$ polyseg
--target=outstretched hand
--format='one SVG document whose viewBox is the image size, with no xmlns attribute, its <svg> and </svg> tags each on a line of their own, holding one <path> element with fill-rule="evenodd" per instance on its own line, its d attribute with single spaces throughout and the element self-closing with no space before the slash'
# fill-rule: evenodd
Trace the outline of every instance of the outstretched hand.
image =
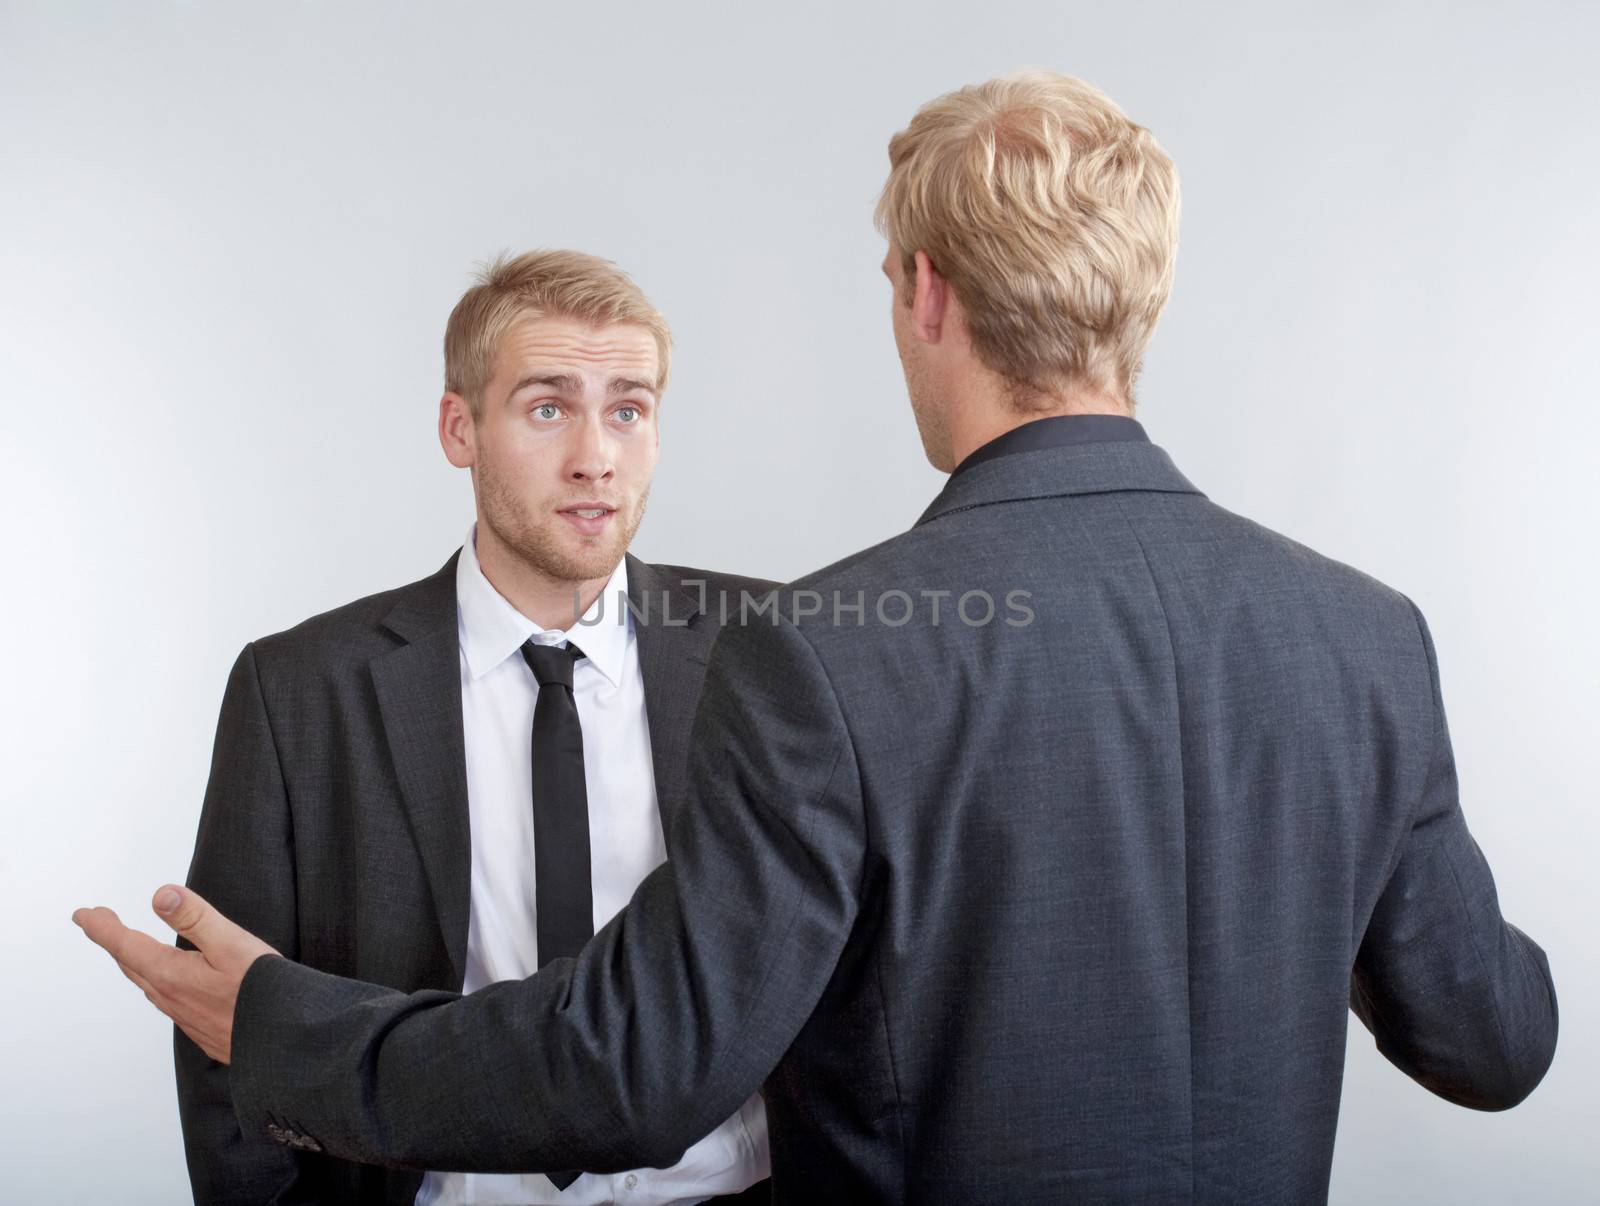
<svg viewBox="0 0 1600 1206">
<path fill-rule="evenodd" d="M 179 935 L 193 944 L 198 950 L 183 951 L 124 925 L 114 911 L 103 907 L 76 910 L 71 919 L 98 945 L 107 951 L 125 974 L 161 1012 L 168 1016 L 210 1057 L 226 1065 L 230 1060 L 234 1010 L 240 985 L 251 964 L 262 955 L 279 955 L 274 948 L 222 916 L 195 892 L 169 884 L 158 890 L 152 902 L 155 912 Z"/>
</svg>

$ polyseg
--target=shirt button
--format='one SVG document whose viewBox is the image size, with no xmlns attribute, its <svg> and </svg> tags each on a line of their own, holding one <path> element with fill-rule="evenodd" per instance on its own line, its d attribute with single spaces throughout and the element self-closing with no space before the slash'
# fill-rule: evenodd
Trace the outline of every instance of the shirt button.
<svg viewBox="0 0 1600 1206">
<path fill-rule="evenodd" d="M 638 1178 L 636 1174 L 629 1173 L 624 1180 L 624 1185 L 626 1189 L 631 1191 L 636 1189 L 638 1185 Z"/>
</svg>

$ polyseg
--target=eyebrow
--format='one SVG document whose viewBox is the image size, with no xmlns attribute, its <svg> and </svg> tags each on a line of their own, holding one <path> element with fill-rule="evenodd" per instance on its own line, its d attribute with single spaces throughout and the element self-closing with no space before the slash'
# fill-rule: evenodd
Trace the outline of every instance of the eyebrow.
<svg viewBox="0 0 1600 1206">
<path fill-rule="evenodd" d="M 655 395 L 655 384 L 636 379 L 617 377 L 611 379 L 608 384 L 608 392 L 614 395 L 636 391 L 640 391 Z"/>
<path fill-rule="evenodd" d="M 519 380 L 511 391 L 512 396 L 530 386 L 545 386 L 563 392 L 575 394 L 582 392 L 583 382 L 577 375 L 568 373 L 530 375 Z M 654 395 L 656 391 L 654 384 L 639 379 L 616 377 L 608 381 L 608 392 L 613 395 L 621 394 L 637 390 Z"/>
<path fill-rule="evenodd" d="M 545 386 L 567 393 L 580 393 L 582 389 L 581 379 L 573 374 L 560 373 L 527 376 L 518 381 L 511 391 L 513 395 L 530 386 L 538 385 Z"/>
</svg>

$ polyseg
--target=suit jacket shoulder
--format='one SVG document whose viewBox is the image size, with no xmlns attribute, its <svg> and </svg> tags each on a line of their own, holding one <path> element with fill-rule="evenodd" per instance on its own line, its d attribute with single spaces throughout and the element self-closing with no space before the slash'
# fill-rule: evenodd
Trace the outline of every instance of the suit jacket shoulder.
<svg viewBox="0 0 1600 1206">
<path fill-rule="evenodd" d="M 706 596 L 703 609 L 697 608 L 697 614 L 721 615 L 716 605 L 719 591 L 729 597 L 729 611 L 735 610 L 741 591 L 759 597 L 777 588 L 781 583 L 764 578 L 666 563 L 652 563 L 630 560 L 630 573 L 635 574 L 642 568 L 650 585 L 656 589 L 671 589 L 696 598 L 697 604 L 702 593 Z"/>
<path fill-rule="evenodd" d="M 455 571 L 459 552 L 453 553 L 440 569 L 417 581 L 366 596 L 312 616 L 284 630 L 254 640 L 258 660 L 273 664 L 336 666 L 365 662 L 374 654 L 394 647 L 396 635 L 408 635 L 402 630 L 431 628 L 455 619 Z"/>
</svg>

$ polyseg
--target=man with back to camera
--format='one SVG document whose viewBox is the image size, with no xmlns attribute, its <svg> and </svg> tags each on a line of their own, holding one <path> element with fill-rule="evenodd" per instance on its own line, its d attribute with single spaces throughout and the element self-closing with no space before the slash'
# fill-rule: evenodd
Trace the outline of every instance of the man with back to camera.
<svg viewBox="0 0 1600 1206">
<path fill-rule="evenodd" d="M 553 958 L 575 954 L 665 856 L 662 821 L 679 805 L 687 730 L 718 620 L 699 606 L 707 591 L 770 590 L 771 583 L 639 561 L 626 551 L 643 516 L 659 445 L 658 412 L 669 369 L 670 335 L 663 316 L 614 264 L 573 251 L 540 251 L 494 262 L 460 300 L 447 323 L 439 437 L 451 465 L 471 469 L 477 516 L 460 550 L 432 577 L 340 608 L 246 647 L 229 678 L 189 884 L 307 965 L 404 989 L 472 990 L 497 980 L 519 980 Z M 686 1203 L 740 1192 L 767 1175 L 764 1111 L 756 1094 L 696 1139 L 673 1167 L 578 1176 L 397 1170 L 352 1163 L 239 1128 L 224 1068 L 175 1033 L 181 1119 L 196 1202 L 315 1201 L 421 1203 Z M 764 1181 L 743 1200 L 771 1197 Z"/>
<path fill-rule="evenodd" d="M 191 893 L 163 887 L 156 910 L 206 954 L 180 954 L 95 909 L 74 916 L 230 1073 L 246 1129 L 283 1127 L 348 1157 L 417 1165 L 620 1167 L 663 1159 L 765 1081 L 776 1199 L 791 1201 L 1313 1202 L 1326 1199 L 1350 1008 L 1389 1060 L 1436 1094 L 1474 1109 L 1508 1109 L 1532 1091 L 1553 1058 L 1558 1015 L 1544 952 L 1501 916 L 1491 873 L 1464 823 L 1429 629 L 1406 596 L 1210 502 L 1132 418 L 1134 380 L 1172 279 L 1179 203 L 1175 169 L 1151 136 L 1092 86 L 1050 73 L 1022 73 L 935 99 L 890 144 L 891 171 L 879 205 L 894 329 L 924 450 L 951 479 L 910 531 L 800 579 L 781 593 L 778 614 L 730 621 L 715 644 L 691 737 L 686 805 L 675 814 L 673 856 L 575 959 L 469 996 L 398 993 L 329 976 L 282 958 Z M 514 1100 L 482 1085 L 511 1069 Z"/>
</svg>

